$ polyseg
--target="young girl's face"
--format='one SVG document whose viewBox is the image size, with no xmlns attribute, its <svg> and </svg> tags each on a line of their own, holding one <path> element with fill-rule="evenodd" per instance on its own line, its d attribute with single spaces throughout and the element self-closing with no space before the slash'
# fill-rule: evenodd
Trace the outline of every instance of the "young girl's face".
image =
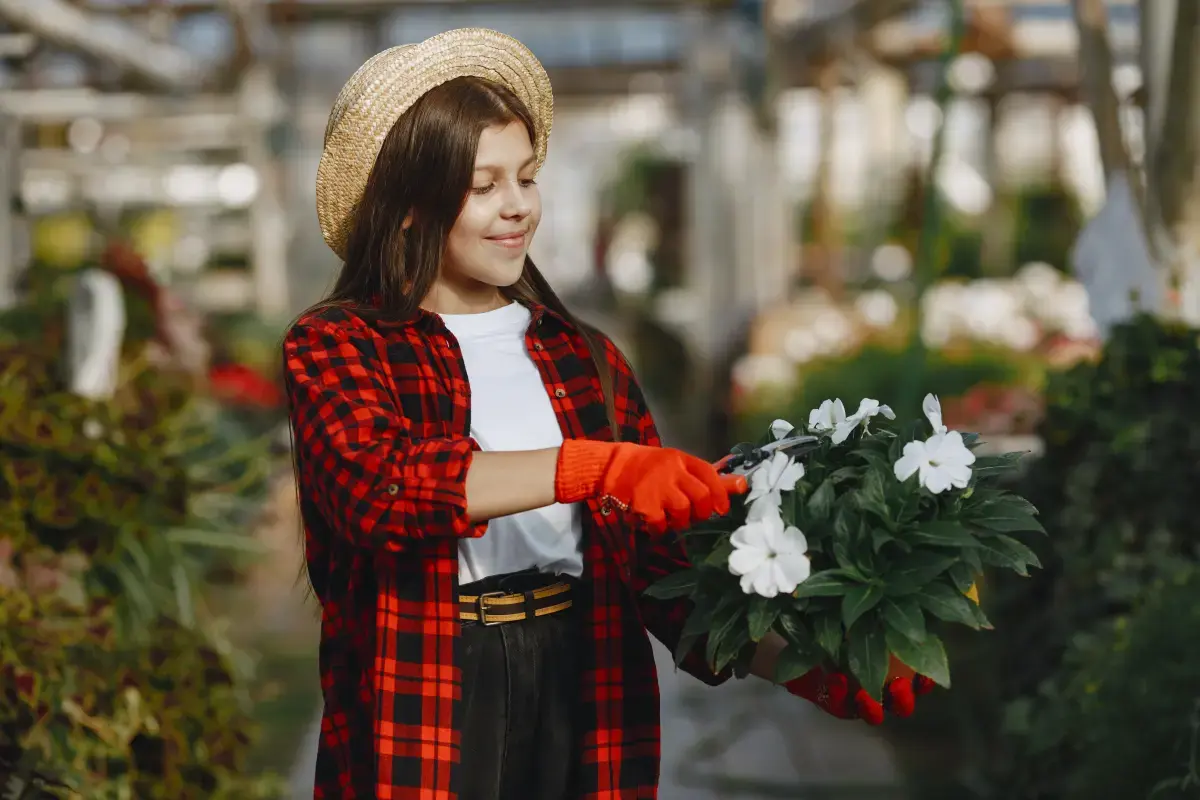
<svg viewBox="0 0 1200 800">
<path fill-rule="evenodd" d="M 515 122 L 504 126 L 485 129 L 480 138 L 472 184 L 464 206 L 449 234 L 439 284 L 442 289 L 471 305 L 471 298 L 496 298 L 498 288 L 512 285 L 520 278 L 528 248 L 541 216 L 540 194 L 534 181 L 536 161 L 529 135 L 522 124 Z M 440 305 L 449 299 L 444 292 L 438 292 Z"/>
</svg>

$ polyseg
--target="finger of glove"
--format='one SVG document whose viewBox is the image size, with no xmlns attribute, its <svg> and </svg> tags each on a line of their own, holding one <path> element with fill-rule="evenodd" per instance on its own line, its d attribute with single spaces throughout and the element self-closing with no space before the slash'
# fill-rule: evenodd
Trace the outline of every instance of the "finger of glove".
<svg viewBox="0 0 1200 800">
<path fill-rule="evenodd" d="M 856 692 L 854 700 L 858 716 L 869 724 L 874 725 L 881 725 L 884 719 L 884 710 L 882 705 L 877 701 L 873 699 L 865 689 L 860 689 Z"/>
<path fill-rule="evenodd" d="M 690 527 L 693 522 L 692 512 L 693 506 L 690 498 L 675 484 L 664 491 L 662 497 L 662 505 L 669 530 L 681 530 Z"/>
<path fill-rule="evenodd" d="M 706 519 L 714 514 L 725 515 L 730 511 L 730 503 L 729 499 L 730 489 L 723 477 L 733 477 L 720 475 L 711 464 L 700 459 L 689 458 L 686 465 L 689 476 L 694 482 L 693 486 L 698 485 L 708 497 L 710 505 L 709 513 L 702 517 Z"/>
<path fill-rule="evenodd" d="M 885 692 L 885 709 L 897 717 L 905 718 L 911 716 L 915 708 L 915 694 L 912 680 L 905 678 L 897 678 L 888 683 Z"/>
<path fill-rule="evenodd" d="M 715 496 L 710 486 L 703 481 L 689 473 L 685 473 L 680 475 L 676 484 L 680 491 L 687 496 L 690 503 L 690 513 L 692 522 L 707 520 L 715 513 L 727 513 L 728 509 L 724 512 L 720 512 L 717 508 L 718 499 L 725 496 L 723 492 Z"/>
</svg>

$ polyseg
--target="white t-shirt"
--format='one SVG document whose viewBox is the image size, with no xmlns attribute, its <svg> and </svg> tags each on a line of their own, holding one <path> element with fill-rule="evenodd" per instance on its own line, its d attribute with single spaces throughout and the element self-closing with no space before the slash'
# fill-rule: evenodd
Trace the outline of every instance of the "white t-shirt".
<svg viewBox="0 0 1200 800">
<path fill-rule="evenodd" d="M 564 439 L 540 373 L 526 350 L 525 338 L 531 319 L 530 310 L 516 302 L 505 307 L 478 314 L 440 315 L 461 348 L 471 392 L 471 433 L 484 451 L 534 450 L 558 447 Z M 582 575 L 582 510 L 578 504 L 557 504 L 491 520 L 482 538 L 461 540 L 459 547 L 459 578 L 460 584 L 535 567 L 544 573 Z"/>
</svg>

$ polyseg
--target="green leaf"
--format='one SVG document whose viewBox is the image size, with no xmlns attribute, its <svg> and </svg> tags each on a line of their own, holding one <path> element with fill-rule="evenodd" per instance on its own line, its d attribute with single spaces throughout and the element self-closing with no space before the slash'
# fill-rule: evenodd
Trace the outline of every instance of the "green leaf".
<svg viewBox="0 0 1200 800">
<path fill-rule="evenodd" d="M 857 478 L 863 470 L 859 467 L 853 466 L 846 466 L 836 470 L 829 476 L 829 480 L 836 484 L 848 480 Z"/>
<path fill-rule="evenodd" d="M 717 567 L 722 569 L 727 568 L 729 556 L 733 553 L 733 547 L 729 539 L 725 539 L 715 546 L 704 562 L 705 565 Z"/>
<path fill-rule="evenodd" d="M 1029 576 L 1027 566 L 1041 567 L 1040 561 L 1035 553 L 1025 545 L 1013 538 L 1001 535 L 981 539 L 978 550 L 981 559 L 985 564 L 1010 569 L 1023 576 Z"/>
<path fill-rule="evenodd" d="M 977 477 L 993 477 L 1013 472 L 1019 465 L 1020 460 L 1027 454 L 1022 452 L 1013 452 L 1002 454 L 977 457 L 972 467 L 972 474 Z"/>
<path fill-rule="evenodd" d="M 749 634 L 747 628 L 741 627 L 736 629 L 723 639 L 711 662 L 714 672 L 721 673 L 742 651 L 745 646 L 750 643 Z"/>
<path fill-rule="evenodd" d="M 780 613 L 776 622 L 778 630 L 787 641 L 794 644 L 806 646 L 813 641 L 812 636 L 805 625 L 803 614 L 799 609 L 785 608 Z"/>
<path fill-rule="evenodd" d="M 879 553 L 885 545 L 897 539 L 888 532 L 880 528 L 874 528 L 871 533 L 872 552 Z"/>
<path fill-rule="evenodd" d="M 712 625 L 709 631 L 706 649 L 706 659 L 716 672 L 720 670 L 715 665 L 718 652 L 724 640 L 740 627 L 743 620 L 743 609 L 740 599 L 733 594 L 722 597 L 714 614 Z"/>
<path fill-rule="evenodd" d="M 681 636 L 677 644 L 673 654 L 674 662 L 677 667 L 681 666 L 684 661 L 693 649 L 701 634 L 698 633 Z"/>
<path fill-rule="evenodd" d="M 983 611 L 981 607 L 977 604 L 968 600 L 968 603 L 977 624 L 980 629 L 985 630 L 994 630 L 994 627 L 990 620 Z"/>
<path fill-rule="evenodd" d="M 879 586 L 872 584 L 855 586 L 843 597 L 842 606 L 842 617 L 843 625 L 848 630 L 867 612 L 876 606 L 883 597 L 884 593 Z"/>
<path fill-rule="evenodd" d="M 836 660 L 841 647 L 844 636 L 844 629 L 839 620 L 829 615 L 819 615 L 813 621 L 813 625 L 816 641 L 831 658 Z"/>
<path fill-rule="evenodd" d="M 963 624 L 978 630 L 979 624 L 971 608 L 973 603 L 954 587 L 940 583 L 929 584 L 921 593 L 916 594 L 917 602 L 928 611 L 944 621 Z"/>
<path fill-rule="evenodd" d="M 751 599 L 750 608 L 747 616 L 748 622 L 749 637 L 751 641 L 757 642 L 762 639 L 774 623 L 780 611 L 779 605 L 763 597 L 756 596 Z"/>
<path fill-rule="evenodd" d="M 928 634 L 923 642 L 917 642 L 890 629 L 885 633 L 887 649 L 900 661 L 920 674 L 926 676 L 945 689 L 950 687 L 950 675 L 947 656 L 942 641 L 936 636 Z"/>
<path fill-rule="evenodd" d="M 687 568 L 673 573 L 646 588 L 644 592 L 645 596 L 658 599 L 672 599 L 691 595 L 698 585 L 698 570 L 694 568 Z"/>
<path fill-rule="evenodd" d="M 825 654 L 815 649 L 805 649 L 790 643 L 780 652 L 776 666 L 774 679 L 777 684 L 782 684 L 802 676 L 820 664 L 825 658 Z"/>
<path fill-rule="evenodd" d="M 909 534 L 909 538 L 915 543 L 952 547 L 970 547 L 976 543 L 976 538 L 963 526 L 957 522 L 933 520 L 922 524 L 919 528 Z"/>
<path fill-rule="evenodd" d="M 1002 516 L 1011 512 L 1022 512 L 1030 515 L 1037 516 L 1039 512 L 1035 506 L 1024 498 L 1006 491 L 993 489 L 982 489 L 977 491 L 980 500 L 978 513 L 984 516 L 996 514 Z"/>
<path fill-rule="evenodd" d="M 867 474 L 861 489 L 856 495 L 860 506 L 863 510 L 876 516 L 886 525 L 890 527 L 893 523 L 887 504 L 882 475 L 879 470 L 873 470 Z"/>
<path fill-rule="evenodd" d="M 1015 510 L 1005 510 L 1002 514 L 996 513 L 989 507 L 986 516 L 979 516 L 973 522 L 979 527 L 998 532 L 1011 532 L 1032 531 L 1045 533 L 1043 526 L 1034 516 L 1024 511 Z"/>
<path fill-rule="evenodd" d="M 718 603 L 712 599 L 712 594 L 702 594 L 696 601 L 683 627 L 681 636 L 698 636 L 702 635 L 711 629 L 716 608 Z"/>
<path fill-rule="evenodd" d="M 834 569 L 822 571 L 812 575 L 798 586 L 793 595 L 798 598 L 805 597 L 831 597 L 845 595 L 856 583 L 846 577 L 842 571 Z"/>
<path fill-rule="evenodd" d="M 804 507 L 804 517 L 809 524 L 821 523 L 827 520 L 831 512 L 835 498 L 834 485 L 834 480 L 830 478 L 822 482 L 809 497 Z"/>
<path fill-rule="evenodd" d="M 887 573 L 886 586 L 887 595 L 900 596 L 917 591 L 957 563 L 960 558 L 956 555 L 939 551 L 919 550 L 898 559 Z"/>
<path fill-rule="evenodd" d="M 847 648 L 847 662 L 852 674 L 874 699 L 880 700 L 889 665 L 889 652 L 884 633 L 874 624 L 850 632 Z"/>
<path fill-rule="evenodd" d="M 970 548 L 964 548 L 959 551 L 961 561 L 971 570 L 973 574 L 978 575 L 983 572 L 983 564 L 977 548 L 973 547 Z"/>
<path fill-rule="evenodd" d="M 965 594 L 976 581 L 976 573 L 967 565 L 963 563 L 959 563 L 952 566 L 947 573 L 957 589 Z"/>
<path fill-rule="evenodd" d="M 926 627 L 924 614 L 917 602 L 908 598 L 897 600 L 887 600 L 883 605 L 881 611 L 883 619 L 889 629 L 895 631 L 916 642 L 922 642 L 926 636 Z"/>
</svg>

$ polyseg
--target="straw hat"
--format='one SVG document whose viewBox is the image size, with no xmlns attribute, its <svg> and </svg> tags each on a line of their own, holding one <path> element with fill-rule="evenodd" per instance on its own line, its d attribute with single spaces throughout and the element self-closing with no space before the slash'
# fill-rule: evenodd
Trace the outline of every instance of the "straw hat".
<svg viewBox="0 0 1200 800">
<path fill-rule="evenodd" d="M 506 86 L 526 105 L 533 118 L 535 138 L 533 145 L 539 170 L 544 162 L 553 114 L 552 88 L 546 71 L 529 49 L 512 37 L 481 27 L 450 30 L 417 44 L 394 47 L 371 57 L 348 81 L 338 95 L 329 118 L 322 157 L 318 168 L 316 190 L 318 218 L 326 242 L 337 255 L 344 259 L 352 218 L 387 134 L 402 114 L 428 91 L 456 77 L 471 76 L 487 79 Z"/>
</svg>

